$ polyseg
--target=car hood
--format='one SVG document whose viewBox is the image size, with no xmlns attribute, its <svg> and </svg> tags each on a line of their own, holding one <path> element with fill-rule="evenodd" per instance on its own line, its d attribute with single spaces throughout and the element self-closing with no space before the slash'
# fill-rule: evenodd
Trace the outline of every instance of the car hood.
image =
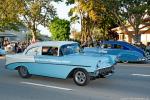
<svg viewBox="0 0 150 100">
<path fill-rule="evenodd" d="M 100 62 L 99 67 L 104 67 L 109 64 L 110 65 L 111 64 L 112 66 L 115 62 L 113 58 L 111 56 L 107 55 L 102 55 L 104 56 L 97 54 L 92 54 L 82 53 L 78 53 L 76 54 L 72 54 L 64 56 L 66 58 L 70 61 L 72 62 L 70 63 L 76 64 L 88 66 L 97 66 L 98 62 L 99 64 Z M 69 60 L 72 59 L 74 60 Z"/>
</svg>

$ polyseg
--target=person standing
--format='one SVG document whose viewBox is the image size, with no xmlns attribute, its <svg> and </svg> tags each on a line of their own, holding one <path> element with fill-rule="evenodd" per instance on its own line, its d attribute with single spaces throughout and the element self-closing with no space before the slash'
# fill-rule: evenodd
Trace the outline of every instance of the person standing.
<svg viewBox="0 0 150 100">
<path fill-rule="evenodd" d="M 15 43 L 14 49 L 15 51 L 15 53 L 17 53 L 18 43 Z"/>
<path fill-rule="evenodd" d="M 146 48 L 146 52 L 149 56 L 150 54 L 150 43 L 149 43 Z"/>
<path fill-rule="evenodd" d="M 140 41 L 139 47 L 145 51 L 146 50 L 146 46 L 141 42 Z"/>
</svg>

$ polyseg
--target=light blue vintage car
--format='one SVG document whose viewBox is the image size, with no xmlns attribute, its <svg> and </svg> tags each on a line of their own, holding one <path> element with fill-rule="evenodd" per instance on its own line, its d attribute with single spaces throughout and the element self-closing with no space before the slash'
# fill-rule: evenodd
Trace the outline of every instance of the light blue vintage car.
<svg viewBox="0 0 150 100">
<path fill-rule="evenodd" d="M 98 47 L 89 48 L 85 48 L 84 51 L 84 52 L 88 53 L 86 52 L 94 53 L 105 54 L 112 55 L 116 56 L 119 62 L 146 62 L 147 58 L 146 58 L 143 50 L 135 46 L 123 41 L 102 41 L 104 42 L 100 42 Z"/>
<path fill-rule="evenodd" d="M 45 42 L 38 42 L 31 45 L 21 54 L 9 55 L 6 56 L 6 68 L 12 70 L 18 70 L 20 76 L 24 78 L 32 77 L 30 76 L 33 75 L 39 75 L 53 77 L 65 79 L 68 78 L 73 78 L 74 82 L 78 85 L 83 86 L 87 84 L 90 80 L 92 78 L 99 78 L 97 77 L 108 75 L 114 72 L 114 65 L 117 63 L 109 56 L 95 56 L 89 55 L 82 53 L 79 52 L 80 50 L 79 46 L 77 42 L 67 41 L 49 41 Z"/>
<path fill-rule="evenodd" d="M 6 51 L 0 48 L 0 56 L 2 56 L 6 55 Z"/>
</svg>

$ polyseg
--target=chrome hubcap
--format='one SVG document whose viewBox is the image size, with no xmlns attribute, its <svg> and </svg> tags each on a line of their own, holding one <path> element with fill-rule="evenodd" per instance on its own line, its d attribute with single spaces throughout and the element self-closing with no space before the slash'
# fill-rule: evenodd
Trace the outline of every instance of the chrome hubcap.
<svg viewBox="0 0 150 100">
<path fill-rule="evenodd" d="M 23 76 L 26 76 L 27 74 L 27 69 L 24 67 L 20 67 L 20 71 Z"/>
<path fill-rule="evenodd" d="M 86 76 L 82 71 L 78 71 L 75 75 L 75 78 L 76 82 L 81 83 L 79 84 L 83 84 L 86 80 Z"/>
</svg>

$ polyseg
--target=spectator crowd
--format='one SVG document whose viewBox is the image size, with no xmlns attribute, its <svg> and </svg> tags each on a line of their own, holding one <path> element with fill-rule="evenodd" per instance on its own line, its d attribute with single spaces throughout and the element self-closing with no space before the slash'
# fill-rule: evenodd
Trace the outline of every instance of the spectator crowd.
<svg viewBox="0 0 150 100">
<path fill-rule="evenodd" d="M 4 50 L 10 53 L 20 53 L 24 51 L 29 44 L 28 42 L 24 41 L 19 42 L 17 41 L 11 41 L 11 42 L 8 40 L 4 40 L 3 45 Z"/>
</svg>

